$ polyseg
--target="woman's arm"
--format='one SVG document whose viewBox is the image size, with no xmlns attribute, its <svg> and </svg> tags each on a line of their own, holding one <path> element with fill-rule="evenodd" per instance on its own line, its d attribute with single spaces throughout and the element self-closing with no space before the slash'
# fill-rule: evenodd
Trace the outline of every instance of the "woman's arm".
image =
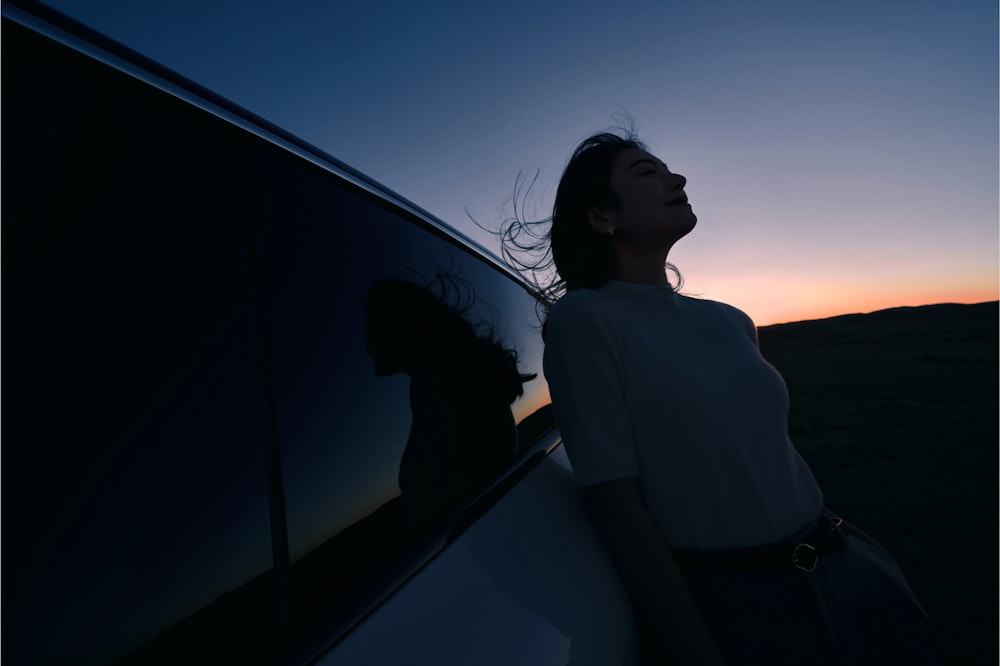
<svg viewBox="0 0 1000 666">
<path fill-rule="evenodd" d="M 671 552 L 641 499 L 637 482 L 638 462 L 633 444 L 632 417 L 625 399 L 625 370 L 620 351 L 628 343 L 615 318 L 608 314 L 596 294 L 585 289 L 565 295 L 550 311 L 544 365 L 555 412 L 577 480 L 583 485 L 588 511 L 616 565 L 635 606 L 643 616 L 672 663 L 683 665 L 716 665 L 724 663 L 707 630 Z"/>
<path fill-rule="evenodd" d="M 670 550 L 642 502 L 636 477 L 627 477 L 584 486 L 584 497 L 588 512 L 614 561 L 633 602 L 642 614 L 672 663 L 698 665 L 722 665 L 724 661 L 701 617 L 700 613 Z"/>
</svg>

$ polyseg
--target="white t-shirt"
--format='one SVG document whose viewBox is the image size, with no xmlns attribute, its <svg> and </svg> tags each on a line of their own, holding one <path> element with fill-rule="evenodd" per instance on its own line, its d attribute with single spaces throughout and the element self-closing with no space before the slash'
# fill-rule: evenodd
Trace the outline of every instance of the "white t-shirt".
<svg viewBox="0 0 1000 666">
<path fill-rule="evenodd" d="M 797 531 L 821 514 L 823 497 L 809 468 L 792 446 L 787 433 L 788 393 L 780 374 L 759 354 L 755 328 L 749 317 L 737 309 L 721 303 L 681 296 L 664 287 L 612 281 L 597 290 L 573 290 L 554 304 L 548 316 L 544 366 L 557 420 L 578 481 L 585 485 L 637 475 L 643 501 L 671 547 L 711 550 L 749 547 L 778 541 Z"/>
</svg>

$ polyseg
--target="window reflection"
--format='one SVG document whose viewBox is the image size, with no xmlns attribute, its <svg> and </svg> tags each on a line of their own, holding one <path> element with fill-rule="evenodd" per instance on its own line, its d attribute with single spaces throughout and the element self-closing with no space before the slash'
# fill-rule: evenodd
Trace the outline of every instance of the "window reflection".
<svg viewBox="0 0 1000 666">
<path fill-rule="evenodd" d="M 261 151 L 248 162 L 254 200 L 246 231 L 251 264 L 257 280 L 280 451 L 291 560 L 293 626 L 309 641 L 361 607 L 388 584 L 386 577 L 405 569 L 418 551 L 426 554 L 430 530 L 420 530 L 437 515 L 443 518 L 503 470 L 552 423 L 547 388 L 541 376 L 523 384 L 521 380 L 540 373 L 542 349 L 535 301 L 522 287 L 492 265 L 378 199 L 331 179 L 329 174 L 277 152 Z"/>
<path fill-rule="evenodd" d="M 400 279 L 378 280 L 367 292 L 365 328 L 366 351 L 372 359 L 375 375 L 387 376 L 402 372 L 410 378 L 409 401 L 412 417 L 407 442 L 400 461 L 398 480 L 404 528 L 418 525 L 441 512 L 503 470 L 518 452 L 517 428 L 509 405 L 523 393 L 522 383 L 535 377 L 518 372 L 516 351 L 506 348 L 487 331 L 480 331 L 462 315 L 472 303 L 447 303 L 447 294 L 468 294 L 474 299 L 472 287 L 455 276 L 438 276 L 429 287 Z M 445 294 L 434 294 L 435 286 Z"/>
<path fill-rule="evenodd" d="M 385 380 L 401 376 L 408 381 L 409 428 L 395 466 L 399 494 L 303 557 L 293 568 L 299 617 L 306 617 L 351 597 L 351 586 L 358 587 L 382 565 L 392 565 L 392 553 L 421 537 L 423 530 L 481 490 L 512 463 L 519 452 L 518 430 L 511 406 L 524 392 L 524 384 L 534 379 L 537 374 L 519 372 L 517 351 L 505 346 L 490 326 L 475 322 L 469 314 L 474 308 L 476 296 L 473 286 L 457 274 L 437 274 L 427 285 L 401 278 L 377 278 L 365 292 L 363 332 L 372 375 Z M 401 419 L 397 405 L 387 402 L 379 419 Z"/>
</svg>

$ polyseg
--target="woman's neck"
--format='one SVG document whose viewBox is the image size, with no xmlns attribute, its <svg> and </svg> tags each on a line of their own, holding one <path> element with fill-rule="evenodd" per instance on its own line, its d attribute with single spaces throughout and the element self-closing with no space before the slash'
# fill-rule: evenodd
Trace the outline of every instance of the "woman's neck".
<svg viewBox="0 0 1000 666">
<path fill-rule="evenodd" d="M 667 253 L 662 251 L 658 252 L 641 251 L 637 252 L 633 248 L 616 244 L 616 251 L 617 267 L 615 279 L 623 282 L 661 286 L 670 286 L 666 275 L 665 268 Z"/>
</svg>

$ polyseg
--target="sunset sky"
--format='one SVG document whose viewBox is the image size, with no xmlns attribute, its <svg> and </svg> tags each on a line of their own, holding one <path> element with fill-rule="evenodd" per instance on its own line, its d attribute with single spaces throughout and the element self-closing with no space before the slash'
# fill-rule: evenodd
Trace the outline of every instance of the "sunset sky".
<svg viewBox="0 0 1000 666">
<path fill-rule="evenodd" d="M 495 251 L 497 242 L 470 222 L 467 212 L 486 225 L 502 221 L 518 172 L 541 175 L 530 202 L 545 216 L 566 158 L 581 138 L 614 124 L 618 113 L 630 113 L 651 149 L 689 180 L 688 195 L 700 220 L 694 232 L 676 246 L 670 257 L 686 277 L 686 292 L 738 305 L 762 325 L 905 305 L 998 299 L 998 12 L 996 0 L 925 0 L 585 2 L 289 2 L 181 0 L 167 3 L 60 0 L 51 5 L 196 81 L 350 164 Z"/>
</svg>

